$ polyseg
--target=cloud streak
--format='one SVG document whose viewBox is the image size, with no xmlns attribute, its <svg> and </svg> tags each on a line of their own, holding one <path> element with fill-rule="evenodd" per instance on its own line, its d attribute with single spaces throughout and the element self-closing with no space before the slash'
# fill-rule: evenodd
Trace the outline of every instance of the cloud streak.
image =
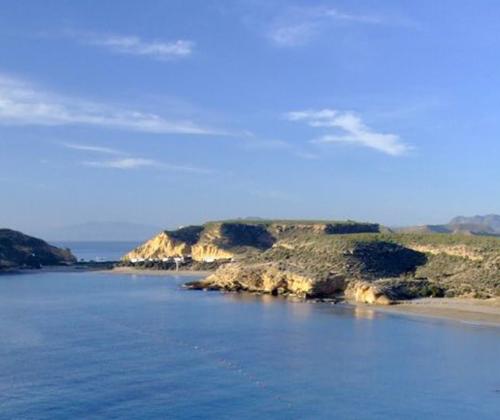
<svg viewBox="0 0 500 420">
<path fill-rule="evenodd" d="M 107 104 L 85 101 L 78 98 L 71 98 L 59 95 L 39 89 L 26 82 L 0 75 L 0 124 L 9 125 L 41 125 L 45 126 L 82 125 L 157 134 L 224 135 L 229 134 L 222 131 L 205 127 L 189 120 L 171 120 L 157 114 L 122 108 Z"/>
<path fill-rule="evenodd" d="M 379 25 L 389 24 L 389 21 L 378 16 L 347 13 L 334 8 L 316 7 L 302 8 L 290 8 L 284 15 L 280 16 L 272 23 L 267 35 L 274 45 L 281 47 L 295 47 L 304 45 L 308 43 L 329 25 L 338 24 Z"/>
<path fill-rule="evenodd" d="M 70 143 L 60 143 L 63 147 L 88 154 L 109 155 L 111 159 L 101 160 L 86 160 L 80 163 L 89 167 L 115 169 L 122 170 L 132 170 L 146 168 L 179 172 L 184 172 L 198 174 L 208 174 L 213 173 L 211 170 L 185 165 L 172 164 L 142 157 L 132 156 L 128 153 L 116 149 L 93 145 Z"/>
<path fill-rule="evenodd" d="M 110 34 L 105 35 L 91 34 L 77 34 L 80 41 L 86 44 L 103 48 L 115 53 L 148 57 L 159 60 L 171 60 L 189 57 L 193 52 L 194 46 L 194 42 L 187 40 L 163 41 L 146 41 L 137 36 L 126 36 Z"/>
<path fill-rule="evenodd" d="M 82 162 L 83 165 L 88 166 L 102 168 L 125 170 L 131 170 L 143 168 L 148 168 L 178 172 L 184 172 L 200 174 L 207 174 L 212 173 L 212 171 L 205 169 L 189 166 L 178 165 L 170 164 L 150 159 L 135 157 L 124 157 L 126 158 L 121 158 L 102 161 L 86 161 Z"/>
<path fill-rule="evenodd" d="M 399 136 L 395 134 L 381 133 L 375 131 L 366 125 L 358 115 L 348 111 L 341 111 L 330 109 L 325 109 L 321 110 L 309 110 L 290 112 L 285 115 L 288 120 L 298 122 L 304 122 L 314 128 L 326 128 L 334 131 L 323 135 L 311 142 L 316 143 L 349 143 L 374 149 L 392 156 L 399 156 L 408 153 L 412 148 L 408 145 L 402 142 Z"/>
<path fill-rule="evenodd" d="M 72 143 L 62 143 L 63 146 L 70 149 L 87 152 L 92 152 L 109 155 L 125 155 L 125 153 L 115 149 L 105 147 L 89 145 L 85 145 Z"/>
</svg>

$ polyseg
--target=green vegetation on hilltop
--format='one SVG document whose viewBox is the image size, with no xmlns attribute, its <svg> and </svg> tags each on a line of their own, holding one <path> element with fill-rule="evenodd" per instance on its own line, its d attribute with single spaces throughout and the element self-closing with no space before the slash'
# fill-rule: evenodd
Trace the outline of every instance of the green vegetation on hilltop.
<svg viewBox="0 0 500 420">
<path fill-rule="evenodd" d="M 262 253 L 242 257 L 242 261 L 247 264 L 276 262 L 286 268 L 321 279 L 336 275 L 373 281 L 386 278 L 396 278 L 407 281 L 411 279 L 425 279 L 431 283 L 425 286 L 439 290 L 445 290 L 448 296 L 471 295 L 478 297 L 486 297 L 500 294 L 500 238 L 437 234 L 413 234 L 367 233 L 359 234 L 325 235 L 295 233 L 285 237 L 272 248 Z"/>
<path fill-rule="evenodd" d="M 204 226 L 209 226 L 217 224 L 233 224 L 256 225 L 262 225 L 266 226 L 275 225 L 329 225 L 337 227 L 345 226 L 346 227 L 356 227 L 369 229 L 371 232 L 375 227 L 379 228 L 379 224 L 374 223 L 360 222 L 349 220 L 342 221 L 340 220 L 316 219 L 318 220 L 310 219 L 226 219 L 228 220 L 211 221 L 204 224 Z"/>
</svg>

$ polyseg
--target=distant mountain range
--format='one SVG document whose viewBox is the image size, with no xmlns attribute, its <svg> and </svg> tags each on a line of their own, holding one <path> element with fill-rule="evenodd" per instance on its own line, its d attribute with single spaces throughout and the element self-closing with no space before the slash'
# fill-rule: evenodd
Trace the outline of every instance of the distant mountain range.
<svg viewBox="0 0 500 420">
<path fill-rule="evenodd" d="M 155 226 L 124 222 L 88 222 L 80 224 L 59 227 L 37 233 L 38 236 L 50 241 L 132 241 L 141 242 L 163 230 L 162 228 Z"/>
<path fill-rule="evenodd" d="M 413 226 L 394 229 L 395 231 L 400 232 L 431 233 L 447 233 L 456 234 L 477 235 L 500 236 L 500 215 L 491 214 L 482 216 L 479 215 L 470 217 L 460 216 L 455 217 L 448 224 L 434 225 L 429 225 Z"/>
</svg>

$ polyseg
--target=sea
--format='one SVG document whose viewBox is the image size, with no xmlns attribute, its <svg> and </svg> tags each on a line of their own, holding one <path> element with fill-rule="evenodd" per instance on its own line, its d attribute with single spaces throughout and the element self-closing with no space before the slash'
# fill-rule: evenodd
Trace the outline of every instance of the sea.
<svg viewBox="0 0 500 420">
<path fill-rule="evenodd" d="M 64 248 L 69 248 L 78 260 L 87 262 L 92 261 L 96 262 L 111 261 L 117 261 L 127 253 L 142 243 L 138 241 L 130 241 L 126 242 L 114 241 L 57 241 L 52 243 L 53 245 Z"/>
<path fill-rule="evenodd" d="M 369 308 L 319 303 L 295 302 L 277 297 L 187 290 L 181 285 L 197 276 L 122 274 L 106 272 L 66 272 L 34 271 L 27 274 L 0 275 L 0 419 L 382 419 L 500 419 L 500 328 L 452 321 L 377 312 Z M 95 248 L 89 255 L 106 255 Z"/>
</svg>

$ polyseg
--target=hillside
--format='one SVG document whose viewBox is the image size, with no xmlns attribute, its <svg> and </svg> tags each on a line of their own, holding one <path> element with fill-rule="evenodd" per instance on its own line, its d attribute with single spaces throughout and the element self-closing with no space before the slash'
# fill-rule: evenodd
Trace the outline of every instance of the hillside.
<svg viewBox="0 0 500 420">
<path fill-rule="evenodd" d="M 166 230 L 151 239 L 122 257 L 124 262 L 133 262 L 143 260 L 161 260 L 176 257 L 190 257 L 195 261 L 204 262 L 232 259 L 243 255 L 261 252 L 272 247 L 277 240 L 292 233 L 311 233 L 334 234 L 347 233 L 380 232 L 379 225 L 366 223 L 327 221 L 263 220 L 234 220 L 214 222 L 209 222 L 201 226 L 190 226 L 171 231 Z"/>
<path fill-rule="evenodd" d="M 42 266 L 57 265 L 63 265 L 75 263 L 76 259 L 69 250 L 58 248 L 50 245 L 40 239 L 29 236 L 13 230 L 5 229 L 0 229 L 0 270 L 20 268 L 38 268 Z"/>
<path fill-rule="evenodd" d="M 187 285 L 193 288 L 256 292 L 298 296 L 308 298 L 341 298 L 369 303 L 390 303 L 397 300 L 428 296 L 464 296 L 487 297 L 500 295 L 500 238 L 422 233 L 401 233 L 381 232 L 379 225 L 352 222 L 302 221 L 259 221 L 233 221 L 213 222 L 200 226 L 164 232 L 124 257 L 124 264 L 162 264 L 162 260 L 182 255 L 186 261 L 213 263 L 218 262 L 219 269 L 207 279 Z"/>
<path fill-rule="evenodd" d="M 481 227 L 485 228 L 484 229 L 500 235 L 500 215 L 490 214 L 491 215 L 477 216 L 468 217 L 460 216 L 456 217 L 449 222 L 450 225 L 457 226 L 462 226 L 471 225 Z"/>
</svg>

